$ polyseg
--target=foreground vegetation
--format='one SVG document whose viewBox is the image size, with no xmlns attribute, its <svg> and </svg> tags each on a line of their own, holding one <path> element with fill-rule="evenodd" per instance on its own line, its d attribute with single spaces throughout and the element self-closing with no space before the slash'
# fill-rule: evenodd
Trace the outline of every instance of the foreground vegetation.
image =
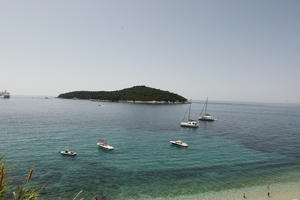
<svg viewBox="0 0 300 200">
<path fill-rule="evenodd" d="M 24 181 L 20 184 L 18 185 L 10 182 L 8 178 L 8 169 L 2 157 L 0 157 L 0 200 L 9 200 L 7 199 L 14 200 L 38 200 L 40 195 L 39 189 L 34 187 L 30 187 L 29 183 L 32 179 L 35 168 L 33 166 L 30 170 L 27 176 Z M 84 198 L 80 198 L 81 195 L 83 191 L 81 191 L 76 194 L 72 200 L 84 200 Z M 103 200 L 106 198 L 103 196 L 96 196 L 91 199 L 94 200 Z"/>
<path fill-rule="evenodd" d="M 127 88 L 122 90 L 112 91 L 77 91 L 61 94 L 57 97 L 59 98 L 74 99 L 74 98 L 81 99 L 93 99 L 97 100 L 116 101 L 134 101 L 132 102 L 139 101 L 154 101 L 170 103 L 183 103 L 187 102 L 187 99 L 177 94 L 162 90 L 148 87 L 144 86 L 133 86 L 135 87 Z"/>
<path fill-rule="evenodd" d="M 9 184 L 8 177 L 7 178 L 8 170 L 6 167 L 5 163 L 1 157 L 0 160 L 0 200 L 8 199 L 17 200 L 35 200 L 38 198 L 39 194 L 37 189 L 32 187 L 28 187 L 28 184 L 32 178 L 34 170 L 34 166 L 29 172 L 28 175 L 24 181 L 24 182 L 19 185 L 18 186 Z"/>
</svg>

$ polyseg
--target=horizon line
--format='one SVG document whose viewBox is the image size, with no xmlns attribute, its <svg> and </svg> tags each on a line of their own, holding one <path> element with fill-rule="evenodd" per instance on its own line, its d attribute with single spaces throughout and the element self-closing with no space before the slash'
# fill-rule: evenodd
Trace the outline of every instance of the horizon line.
<svg viewBox="0 0 300 200">
<path fill-rule="evenodd" d="M 248 101 L 230 100 L 215 100 L 213 99 L 208 102 L 215 103 L 232 103 L 255 104 L 285 104 L 290 105 L 288 104 L 295 105 L 300 105 L 300 102 L 274 102 L 256 101 Z M 15 95 L 11 95 L 12 98 L 12 96 L 21 97 L 46 97 L 57 98 L 58 96 L 53 95 L 49 95 L 25 94 L 13 94 Z M 195 103 L 203 102 L 207 101 L 205 99 L 201 100 L 202 99 L 193 99 L 187 98 L 190 100 L 195 101 Z"/>
</svg>

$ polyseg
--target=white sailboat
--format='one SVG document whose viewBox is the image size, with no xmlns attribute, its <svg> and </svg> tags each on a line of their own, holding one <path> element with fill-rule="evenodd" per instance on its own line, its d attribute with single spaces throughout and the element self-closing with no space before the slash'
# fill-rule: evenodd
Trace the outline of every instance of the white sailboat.
<svg viewBox="0 0 300 200">
<path fill-rule="evenodd" d="M 200 114 L 199 120 L 204 121 L 215 121 L 216 119 L 215 117 L 207 113 L 208 98 L 207 98 L 205 103 L 204 106 L 204 115 L 202 115 L 203 111 L 202 109 L 202 112 Z"/>
<path fill-rule="evenodd" d="M 188 121 L 184 121 L 180 123 L 181 127 L 196 128 L 200 127 L 199 126 L 197 121 L 190 119 L 190 114 L 192 101 L 189 106 L 188 113 Z"/>
</svg>

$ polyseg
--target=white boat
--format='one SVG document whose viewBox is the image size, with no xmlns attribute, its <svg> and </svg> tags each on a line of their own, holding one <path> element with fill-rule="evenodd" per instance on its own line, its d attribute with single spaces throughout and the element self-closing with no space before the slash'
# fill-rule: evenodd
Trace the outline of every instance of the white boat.
<svg viewBox="0 0 300 200">
<path fill-rule="evenodd" d="M 183 127 L 195 128 L 199 127 L 198 122 L 197 122 L 193 120 L 190 120 L 186 122 L 182 122 L 179 124 Z"/>
<path fill-rule="evenodd" d="M 180 123 L 180 126 L 183 127 L 194 128 L 198 128 L 199 126 L 197 121 L 190 119 L 191 104 L 193 103 L 190 103 L 188 111 L 188 121 L 184 121 Z M 184 117 L 185 119 L 185 116 Z"/>
<path fill-rule="evenodd" d="M 188 147 L 188 144 L 180 140 L 176 140 L 178 141 L 170 141 L 171 144 L 180 146 L 184 147 Z"/>
<path fill-rule="evenodd" d="M 2 97 L 6 99 L 9 99 L 10 97 L 10 93 L 5 90 L 4 92 L 0 92 L 0 97 Z"/>
<path fill-rule="evenodd" d="M 216 118 L 215 118 L 209 114 L 208 113 L 206 114 L 201 117 L 199 117 L 199 120 L 204 121 L 216 121 Z"/>
<path fill-rule="evenodd" d="M 77 153 L 73 151 L 69 151 L 68 149 L 58 152 L 63 155 L 74 156 L 78 155 L 77 154 Z"/>
<path fill-rule="evenodd" d="M 199 120 L 204 121 L 215 121 L 216 119 L 216 118 L 209 114 L 207 112 L 208 98 L 207 98 L 205 103 L 204 106 L 204 115 L 202 115 L 203 111 L 203 108 L 202 111 L 200 114 Z"/>
<path fill-rule="evenodd" d="M 114 148 L 114 147 L 109 145 L 105 143 L 107 141 L 103 140 L 99 140 L 97 143 L 98 146 L 107 150 L 113 150 Z"/>
</svg>

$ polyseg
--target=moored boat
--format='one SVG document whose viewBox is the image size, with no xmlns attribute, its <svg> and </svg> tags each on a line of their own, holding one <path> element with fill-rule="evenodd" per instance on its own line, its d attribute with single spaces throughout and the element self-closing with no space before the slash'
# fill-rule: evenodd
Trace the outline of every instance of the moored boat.
<svg viewBox="0 0 300 200">
<path fill-rule="evenodd" d="M 182 122 L 180 123 L 181 127 L 185 127 L 194 128 L 200 127 L 199 126 L 197 122 L 193 120 L 190 120 L 186 122 Z"/>
<path fill-rule="evenodd" d="M 200 117 L 198 119 L 202 121 L 216 121 L 216 118 L 209 114 L 207 112 L 208 98 L 207 98 L 205 103 L 204 106 L 204 114 L 205 115 L 201 116 L 203 112 L 203 109 L 202 112 L 200 113 Z"/>
<path fill-rule="evenodd" d="M 188 120 L 186 121 L 181 122 L 180 125 L 181 127 L 194 128 L 198 128 L 199 126 L 197 121 L 193 120 L 190 118 L 191 106 L 192 103 L 190 103 L 188 111 Z M 185 117 L 185 115 L 183 119 L 184 121 Z M 185 114 L 186 116 L 186 113 Z"/>
<path fill-rule="evenodd" d="M 76 152 L 68 150 L 68 149 L 58 152 L 63 155 L 71 156 L 75 156 L 78 154 Z"/>
<path fill-rule="evenodd" d="M 114 147 L 107 144 L 106 145 L 106 140 L 99 140 L 97 143 L 98 146 L 104 149 L 109 150 L 113 150 L 114 148 Z"/>
<path fill-rule="evenodd" d="M 215 118 L 211 115 L 207 113 L 201 117 L 199 117 L 199 120 L 204 121 L 216 121 L 216 118 Z"/>
<path fill-rule="evenodd" d="M 5 90 L 4 92 L 0 92 L 0 97 L 3 97 L 5 99 L 9 99 L 10 97 L 10 93 Z"/>
<path fill-rule="evenodd" d="M 171 144 L 184 147 L 188 147 L 188 144 L 180 140 L 176 140 L 178 141 L 170 141 Z"/>
</svg>

